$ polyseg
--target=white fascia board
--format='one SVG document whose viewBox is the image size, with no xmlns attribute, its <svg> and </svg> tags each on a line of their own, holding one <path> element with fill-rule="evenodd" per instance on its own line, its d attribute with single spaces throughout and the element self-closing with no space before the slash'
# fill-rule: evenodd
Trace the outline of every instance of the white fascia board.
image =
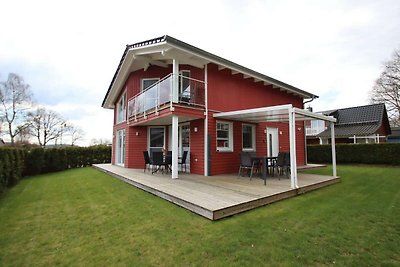
<svg viewBox="0 0 400 267">
<path fill-rule="evenodd" d="M 337 120 L 337 119 L 331 116 L 327 116 L 320 114 L 311 112 L 307 110 L 296 108 L 294 108 L 294 111 L 296 114 L 300 114 L 304 116 L 320 120 L 328 121 L 332 122 L 336 122 Z"/>
<path fill-rule="evenodd" d="M 135 55 L 145 55 L 157 53 L 161 53 L 162 51 L 166 51 L 168 50 L 168 46 L 167 46 L 165 41 L 163 42 L 161 42 L 144 46 L 137 47 L 133 47 L 128 50 L 130 51 L 134 51 Z"/>
<path fill-rule="evenodd" d="M 109 108 L 114 108 L 113 101 L 117 95 L 123 83 L 126 79 L 129 74 L 128 72 L 132 64 L 135 59 L 146 59 L 146 55 L 154 53 L 160 53 L 166 50 L 166 45 L 165 47 L 166 42 L 164 42 L 147 45 L 144 47 L 133 47 L 129 49 L 126 55 L 115 80 L 111 88 L 108 98 L 106 99 L 104 107 Z"/>
<path fill-rule="evenodd" d="M 134 57 L 133 53 L 129 50 L 126 55 L 120 69 L 114 82 L 112 86 L 109 94 L 107 98 L 104 106 L 107 108 L 113 108 L 113 100 L 115 99 L 123 81 L 125 81 L 127 75 L 131 65 L 134 59 Z"/>
<path fill-rule="evenodd" d="M 225 112 L 217 113 L 213 115 L 216 118 L 224 118 L 222 117 L 228 118 L 230 115 L 231 117 L 249 114 L 263 113 L 267 112 L 283 110 L 288 110 L 293 107 L 291 104 L 287 104 L 285 105 L 274 106 L 268 107 L 258 108 L 241 110 L 235 111 Z"/>
</svg>

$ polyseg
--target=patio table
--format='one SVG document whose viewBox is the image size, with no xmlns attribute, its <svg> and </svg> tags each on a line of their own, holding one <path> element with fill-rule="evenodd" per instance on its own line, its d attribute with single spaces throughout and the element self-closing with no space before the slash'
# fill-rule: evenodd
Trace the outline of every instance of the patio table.
<svg viewBox="0 0 400 267">
<path fill-rule="evenodd" d="M 277 159 L 277 157 L 263 156 L 253 156 L 251 157 L 252 161 L 255 160 L 261 160 L 262 162 L 262 178 L 264 181 L 264 185 L 266 185 L 267 169 L 267 162 L 271 161 L 271 162 Z"/>
</svg>

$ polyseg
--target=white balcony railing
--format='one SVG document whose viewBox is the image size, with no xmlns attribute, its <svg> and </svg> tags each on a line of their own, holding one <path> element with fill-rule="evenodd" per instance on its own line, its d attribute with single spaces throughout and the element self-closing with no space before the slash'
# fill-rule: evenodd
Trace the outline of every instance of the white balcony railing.
<svg viewBox="0 0 400 267">
<path fill-rule="evenodd" d="M 306 136 L 314 136 L 322 132 L 326 129 L 326 127 L 322 127 L 316 128 L 306 127 Z"/>
<path fill-rule="evenodd" d="M 172 91 L 174 74 L 170 74 L 165 77 L 142 92 L 128 100 L 128 114 L 129 118 L 145 115 L 150 112 L 157 112 L 162 107 L 173 102 Z M 177 103 L 185 104 L 187 105 L 205 107 L 205 83 L 202 81 L 178 75 L 178 79 L 177 79 L 179 90 Z"/>
</svg>

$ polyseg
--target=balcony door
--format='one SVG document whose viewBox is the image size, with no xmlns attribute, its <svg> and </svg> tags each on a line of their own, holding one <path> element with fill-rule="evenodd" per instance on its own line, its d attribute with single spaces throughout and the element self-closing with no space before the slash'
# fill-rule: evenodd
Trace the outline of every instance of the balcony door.
<svg viewBox="0 0 400 267">
<path fill-rule="evenodd" d="M 180 71 L 179 84 L 179 98 L 180 102 L 182 102 L 189 103 L 190 101 L 191 94 L 190 93 L 190 80 L 191 74 L 189 70 L 182 70 Z"/>
<path fill-rule="evenodd" d="M 161 152 L 165 146 L 165 127 L 149 127 L 148 130 L 148 150 L 151 157 L 152 157 L 153 152 Z"/>
</svg>

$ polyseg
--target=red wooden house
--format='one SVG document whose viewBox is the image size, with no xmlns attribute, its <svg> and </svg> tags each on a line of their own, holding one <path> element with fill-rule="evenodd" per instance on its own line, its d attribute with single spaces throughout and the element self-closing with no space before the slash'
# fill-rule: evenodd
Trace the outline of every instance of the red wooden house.
<svg viewBox="0 0 400 267">
<path fill-rule="evenodd" d="M 317 96 L 222 58 L 166 35 L 161 37 L 127 46 L 101 106 L 114 110 L 113 145 L 112 163 L 129 168 L 143 168 L 144 164 L 143 151 L 159 151 L 163 149 L 172 151 L 172 178 L 178 178 L 178 157 L 185 151 L 189 151 L 190 174 L 212 175 L 237 172 L 239 165 L 239 154 L 243 151 L 254 151 L 259 155 L 276 156 L 279 151 L 290 151 L 292 167 L 306 164 L 304 118 L 324 119 L 334 123 L 334 119 L 303 110 L 304 102 L 313 100 Z M 295 171 L 292 178 L 292 186 L 295 187 Z"/>
</svg>

